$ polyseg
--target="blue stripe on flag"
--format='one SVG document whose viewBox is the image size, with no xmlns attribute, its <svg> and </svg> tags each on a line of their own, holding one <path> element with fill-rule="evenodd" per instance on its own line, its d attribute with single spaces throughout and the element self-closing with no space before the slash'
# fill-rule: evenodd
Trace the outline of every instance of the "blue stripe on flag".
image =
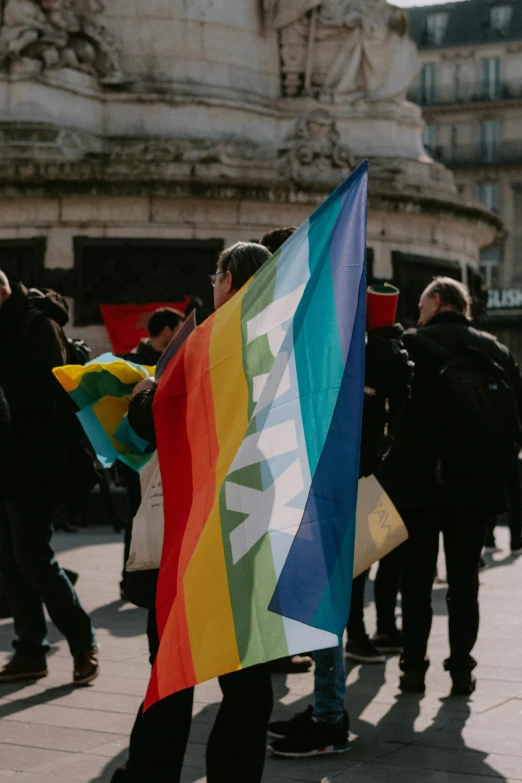
<svg viewBox="0 0 522 783">
<path fill-rule="evenodd" d="M 366 285 L 363 267 L 365 252 L 366 218 L 367 164 L 362 164 L 335 193 L 344 203 L 336 225 L 332 244 L 330 257 L 332 292 L 344 291 L 347 314 L 338 324 L 345 330 L 340 343 L 350 349 L 343 356 L 345 366 L 333 415 L 316 407 L 315 416 L 323 416 L 330 425 L 318 462 L 302 521 L 280 577 L 269 608 L 279 614 L 340 635 L 348 617 L 353 569 L 353 557 L 364 380 L 364 354 Z M 331 319 L 320 318 L 315 322 L 316 334 L 321 336 L 323 348 L 332 335 L 322 326 Z M 297 360 L 301 394 L 301 378 L 299 362 L 310 362 L 314 356 L 308 349 Z M 344 226 L 345 210 L 351 230 L 349 235 Z M 342 306 L 342 299 L 336 295 L 335 312 Z M 329 307 L 334 311 L 333 293 Z M 350 219 L 354 212 L 358 220 Z"/>
</svg>

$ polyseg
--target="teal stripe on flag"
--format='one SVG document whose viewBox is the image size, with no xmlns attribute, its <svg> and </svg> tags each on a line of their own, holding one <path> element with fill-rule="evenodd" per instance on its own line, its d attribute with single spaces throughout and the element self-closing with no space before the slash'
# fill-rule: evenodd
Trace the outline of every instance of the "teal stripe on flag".
<svg viewBox="0 0 522 783">
<path fill-rule="evenodd" d="M 295 316 L 293 327 L 297 375 L 298 379 L 302 418 L 306 441 L 310 474 L 314 475 L 330 426 L 344 369 L 342 350 L 339 337 L 329 255 L 330 237 L 342 207 L 341 203 L 338 199 L 334 202 L 325 202 L 329 207 L 314 213 L 310 219 L 309 238 L 309 261 L 311 277 Z"/>
<path fill-rule="evenodd" d="M 95 451 L 97 457 L 104 467 L 110 467 L 115 461 L 119 457 L 119 453 L 114 446 L 111 440 L 102 426 L 91 406 L 80 411 L 76 414 Z"/>
</svg>

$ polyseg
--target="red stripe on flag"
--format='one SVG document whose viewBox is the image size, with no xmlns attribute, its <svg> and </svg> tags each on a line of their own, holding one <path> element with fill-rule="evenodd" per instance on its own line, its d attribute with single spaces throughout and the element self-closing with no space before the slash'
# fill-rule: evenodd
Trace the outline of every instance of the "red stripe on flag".
<svg viewBox="0 0 522 783">
<path fill-rule="evenodd" d="M 209 370 L 209 350 L 213 321 L 211 317 L 194 332 L 168 366 L 158 388 L 154 404 L 154 414 L 164 496 L 165 532 L 156 604 L 158 629 L 161 640 L 167 625 L 169 630 L 161 644 L 146 702 L 146 709 L 167 690 L 171 693 L 186 687 L 195 680 L 183 592 L 183 578 L 215 501 L 215 474 L 219 450 L 215 427 L 213 398 Z M 171 660 L 170 649 L 176 647 L 175 659 L 183 663 L 183 671 L 174 669 L 166 663 Z M 197 487 L 193 486 L 193 476 L 203 477 L 203 483 Z"/>
</svg>

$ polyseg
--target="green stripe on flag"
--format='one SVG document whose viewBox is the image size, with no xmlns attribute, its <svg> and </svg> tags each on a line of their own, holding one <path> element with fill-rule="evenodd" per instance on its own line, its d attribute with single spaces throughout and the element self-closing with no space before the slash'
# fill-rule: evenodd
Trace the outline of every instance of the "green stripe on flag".
<svg viewBox="0 0 522 783">
<path fill-rule="evenodd" d="M 240 560 L 234 565 L 231 552 L 230 533 L 245 520 L 246 515 L 228 511 L 225 504 L 225 491 L 223 487 L 220 499 L 220 511 L 231 601 L 239 654 L 243 666 L 252 665 L 264 659 L 264 649 L 269 638 L 271 653 L 276 648 L 278 658 L 288 655 L 283 618 L 266 610 L 272 597 L 276 584 L 276 575 L 269 535 L 264 537 Z M 274 361 L 266 335 L 259 337 L 247 346 L 247 323 L 273 302 L 277 275 L 277 262 L 280 256 L 278 251 L 259 271 L 245 294 L 242 307 L 243 361 L 249 394 L 248 418 L 252 417 L 255 406 L 253 399 L 254 377 L 269 373 Z M 227 479 L 243 486 L 262 491 L 263 487 L 261 464 L 257 463 L 232 473 Z M 256 431 L 256 422 L 254 418 L 246 434 Z"/>
</svg>

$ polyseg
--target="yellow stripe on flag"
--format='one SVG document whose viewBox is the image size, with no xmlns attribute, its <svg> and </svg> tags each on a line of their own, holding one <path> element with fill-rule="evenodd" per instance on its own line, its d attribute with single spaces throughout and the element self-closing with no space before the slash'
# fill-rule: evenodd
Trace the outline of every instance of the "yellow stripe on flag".
<svg viewBox="0 0 522 783">
<path fill-rule="evenodd" d="M 247 286 L 216 314 L 210 340 L 209 363 L 219 454 L 217 465 L 215 503 L 185 575 L 184 588 L 187 617 L 190 639 L 198 642 L 191 645 L 195 672 L 198 681 L 208 680 L 220 674 L 241 668 L 236 639 L 222 535 L 219 502 L 220 490 L 233 460 L 244 438 L 248 423 L 248 388 L 243 367 L 241 317 L 243 297 L 247 289 Z"/>
</svg>

